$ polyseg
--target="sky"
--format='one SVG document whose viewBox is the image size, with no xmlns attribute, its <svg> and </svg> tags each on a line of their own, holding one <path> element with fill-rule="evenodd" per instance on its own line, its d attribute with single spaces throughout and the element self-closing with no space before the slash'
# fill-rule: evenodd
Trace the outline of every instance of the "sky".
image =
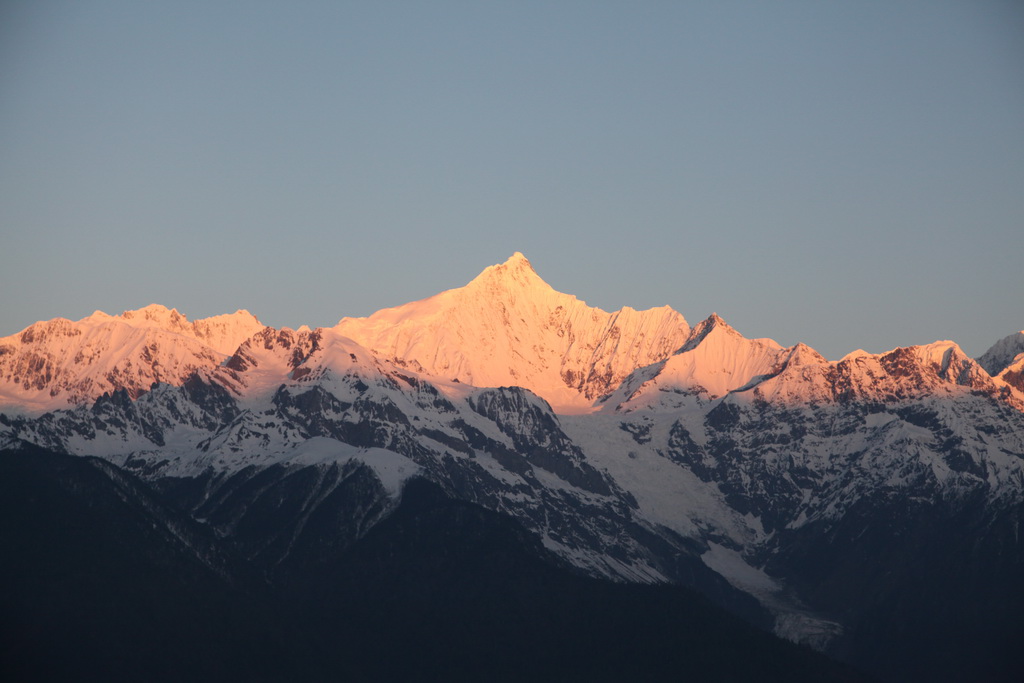
<svg viewBox="0 0 1024 683">
<path fill-rule="evenodd" d="M 0 12 L 0 337 L 54 316 L 79 319 L 98 309 L 114 314 L 158 302 L 195 319 L 246 308 L 268 326 L 324 326 L 464 285 L 483 269 L 521 250 L 548 284 L 605 310 L 671 305 L 694 324 L 715 311 L 745 336 L 806 343 L 833 360 L 859 348 L 872 352 L 952 338 L 974 357 L 1024 324 L 1024 4 L 1012 0 L 807 2 L 670 1 L 194 2 L 5 0 Z"/>
</svg>

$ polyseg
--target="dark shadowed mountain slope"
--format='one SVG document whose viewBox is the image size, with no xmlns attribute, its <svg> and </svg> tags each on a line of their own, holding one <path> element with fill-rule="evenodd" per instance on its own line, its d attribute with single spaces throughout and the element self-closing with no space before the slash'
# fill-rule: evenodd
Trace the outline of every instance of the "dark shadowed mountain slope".
<svg viewBox="0 0 1024 683">
<path fill-rule="evenodd" d="M 511 519 L 447 497 L 433 483 L 412 479 L 398 508 L 345 552 L 308 557 L 275 583 L 259 585 L 216 538 L 163 503 L 145 484 L 101 461 L 28 450 L 0 453 L 0 534 L 6 555 L 1 574 L 4 640 L 2 667 L 6 680 L 131 680 L 458 681 L 673 680 L 856 681 L 865 679 L 809 649 L 789 644 L 749 625 L 690 592 L 676 587 L 617 584 L 583 577 L 557 563 L 529 533 Z"/>
<path fill-rule="evenodd" d="M 163 503 L 145 484 L 101 460 L 66 456 L 28 448 L 0 453 L 0 538 L 5 556 L 0 568 L 3 640 L 2 665 L 6 680 L 83 681 L 283 680 L 295 673 L 312 674 L 316 663 L 306 657 L 306 645 L 283 627 L 251 579 L 210 532 Z"/>
<path fill-rule="evenodd" d="M 1024 506 L 1018 505 L 996 514 L 968 501 L 955 504 L 877 496 L 857 503 L 837 525 L 814 524 L 784 533 L 783 552 L 774 558 L 770 567 L 807 587 L 806 598 L 821 608 L 841 617 L 848 630 L 845 638 L 839 638 L 829 654 L 860 664 L 892 681 L 985 681 L 989 683 L 1016 683 L 1024 677 L 1024 580 L 1024 550 L 1018 538 L 1024 522 Z"/>
<path fill-rule="evenodd" d="M 341 558 L 309 567 L 308 574 L 293 577 L 285 588 L 288 603 L 302 607 L 304 615 L 318 624 L 317 632 L 336 634 L 336 639 L 361 653 L 352 671 L 357 680 L 492 681 L 738 681 L 858 681 L 866 678 L 806 648 L 788 643 L 755 628 L 690 591 L 675 586 L 625 584 L 590 578 L 555 564 L 559 561 L 515 521 L 472 504 L 450 499 L 433 483 L 417 478 L 407 485 L 401 505 Z"/>
</svg>

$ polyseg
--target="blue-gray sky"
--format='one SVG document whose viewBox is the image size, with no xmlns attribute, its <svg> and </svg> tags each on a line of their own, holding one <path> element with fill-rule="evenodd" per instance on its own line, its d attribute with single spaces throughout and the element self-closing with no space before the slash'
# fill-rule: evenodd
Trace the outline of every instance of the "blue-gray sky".
<svg viewBox="0 0 1024 683">
<path fill-rule="evenodd" d="M 1024 7 L 1013 0 L 808 2 L 190 2 L 7 0 L 0 13 L 0 336 L 55 316 L 73 318 L 161 303 L 196 318 L 247 308 L 271 326 L 325 325 L 463 285 L 484 268 L 522 250 L 549 284 L 606 310 L 670 304 L 694 324 L 715 310 L 746 336 L 807 343 L 833 359 L 859 347 L 874 352 L 951 337 L 973 356 L 1024 325 Z"/>
</svg>

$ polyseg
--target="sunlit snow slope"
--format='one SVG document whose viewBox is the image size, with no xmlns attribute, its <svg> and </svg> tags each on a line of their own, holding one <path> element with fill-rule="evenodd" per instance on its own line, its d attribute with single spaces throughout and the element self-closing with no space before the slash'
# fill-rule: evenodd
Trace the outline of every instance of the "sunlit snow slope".
<svg viewBox="0 0 1024 683">
<path fill-rule="evenodd" d="M 596 398 L 610 392 L 633 370 L 666 358 L 685 343 L 690 330 L 683 316 L 667 306 L 639 312 L 627 307 L 612 313 L 591 307 L 574 296 L 557 292 L 538 276 L 527 259 L 519 252 L 502 264 L 489 267 L 466 286 L 440 293 L 430 298 L 377 312 L 366 318 L 343 318 L 334 329 L 384 357 L 439 377 L 453 379 L 479 387 L 522 386 L 545 398 L 556 408 L 588 407 Z"/>
<path fill-rule="evenodd" d="M 214 369 L 247 338 L 264 327 L 256 318 L 244 310 L 191 322 L 177 311 L 156 304 L 114 316 L 99 311 L 76 322 L 61 318 L 35 323 L 19 333 L 0 339 L 0 404 L 4 409 L 38 412 L 89 402 L 108 392 L 124 388 L 133 398 L 148 390 L 154 382 L 180 384 L 197 369 Z"/>
</svg>

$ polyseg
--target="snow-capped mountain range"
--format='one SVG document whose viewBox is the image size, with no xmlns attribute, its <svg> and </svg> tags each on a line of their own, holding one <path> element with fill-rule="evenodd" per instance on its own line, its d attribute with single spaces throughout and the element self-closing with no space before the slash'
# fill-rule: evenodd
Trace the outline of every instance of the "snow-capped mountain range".
<svg viewBox="0 0 1024 683">
<path fill-rule="evenodd" d="M 408 478 L 427 477 L 454 496 L 516 518 L 567 564 L 585 573 L 624 581 L 685 583 L 755 620 L 766 614 L 777 633 L 830 651 L 883 674 L 900 665 L 878 654 L 870 625 L 885 617 L 883 604 L 867 599 L 930 581 L 893 567 L 884 580 L 846 580 L 858 562 L 901 561 L 913 550 L 941 564 L 941 551 L 913 546 L 940 522 L 958 549 L 961 537 L 985 528 L 966 573 L 995 554 L 1011 564 L 1024 556 L 1015 531 L 1024 503 L 1024 331 L 1001 340 L 975 361 L 949 340 L 873 354 L 858 351 L 831 362 L 802 343 L 786 349 L 770 339 L 747 339 L 715 314 L 693 327 L 670 307 L 607 313 L 548 286 L 519 252 L 464 286 L 363 318 L 342 318 L 334 328 L 269 329 L 246 311 L 190 322 L 179 312 L 155 305 L 113 316 L 99 312 L 76 322 L 56 318 L 0 340 L 0 442 L 12 446 L 26 442 L 67 453 L 98 456 L 181 494 L 181 505 L 225 535 L 236 534 L 268 568 L 284 564 L 309 515 L 355 471 L 371 472 L 378 482 L 373 515 L 337 522 L 356 538 L 394 507 Z M 238 532 L 262 498 L 300 470 L 316 472 L 317 485 L 292 492 L 299 513 L 271 539 L 251 540 Z M 277 482 L 252 486 L 259 473 L 274 471 Z"/>
<path fill-rule="evenodd" d="M 60 318 L 35 324 L 15 335 L 0 339 L 0 406 L 36 412 L 56 409 L 92 401 L 105 393 L 125 389 L 133 399 L 149 390 L 154 383 L 179 384 L 197 369 L 217 367 L 245 340 L 263 328 L 257 319 L 246 311 L 190 322 L 175 310 L 155 305 L 113 316 L 99 311 L 76 322 Z"/>
</svg>

